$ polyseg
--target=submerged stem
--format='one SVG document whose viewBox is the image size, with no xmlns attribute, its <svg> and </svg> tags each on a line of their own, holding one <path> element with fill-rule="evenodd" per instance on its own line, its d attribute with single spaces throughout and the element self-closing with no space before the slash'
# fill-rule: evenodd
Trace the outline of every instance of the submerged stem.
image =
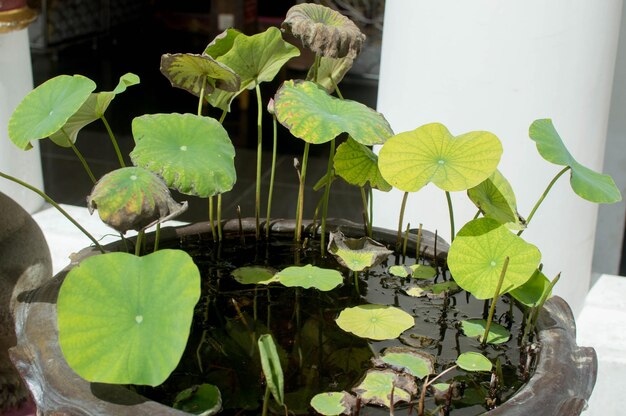
<svg viewBox="0 0 626 416">
<path fill-rule="evenodd" d="M 208 201 L 209 199 L 209 222 L 213 239 L 213 241 L 217 241 L 217 236 L 215 228 L 214 219 L 214 211 L 213 196 L 209 196 Z"/>
<path fill-rule="evenodd" d="M 504 261 L 502 269 L 496 288 L 493 298 L 486 324 L 485 329 L 481 343 L 484 346 L 487 342 L 489 332 L 495 310 L 496 302 L 499 296 L 502 285 L 508 266 L 510 258 L 507 256 Z"/>
<path fill-rule="evenodd" d="M 107 131 L 115 151 L 119 161 L 120 165 L 123 169 L 126 165 L 124 161 L 117 141 L 115 137 L 109 124 L 104 115 L 103 114 L 100 118 L 102 121 Z"/>
<path fill-rule="evenodd" d="M 325 188 L 323 204 L 322 210 L 321 229 L 321 247 L 320 247 L 322 256 L 325 256 L 326 250 L 325 244 L 326 234 L 326 223 L 327 215 L 331 184 L 332 184 L 332 178 L 331 178 L 333 167 L 336 141 L 333 138 L 330 142 L 329 158 L 328 160 L 326 178 L 327 176 L 327 182 Z"/>
<path fill-rule="evenodd" d="M 217 200 L 217 225 L 218 237 L 218 241 L 222 241 L 222 234 L 221 217 L 222 199 L 222 195 L 218 193 Z"/>
</svg>

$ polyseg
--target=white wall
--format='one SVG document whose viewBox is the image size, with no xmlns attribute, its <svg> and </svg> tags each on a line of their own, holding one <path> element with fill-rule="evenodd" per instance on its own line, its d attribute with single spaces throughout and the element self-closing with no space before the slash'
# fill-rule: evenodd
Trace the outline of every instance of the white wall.
<svg viewBox="0 0 626 416">
<path fill-rule="evenodd" d="M 501 170 L 516 190 L 520 213 L 527 215 L 547 184 L 561 168 L 542 161 L 528 135 L 528 127 L 534 119 L 550 117 L 577 161 L 595 169 L 602 169 L 607 124 L 622 4 L 622 0 L 518 0 L 411 1 L 387 0 L 378 103 L 378 108 L 387 118 L 396 132 L 411 130 L 425 123 L 436 121 L 444 123 L 454 135 L 473 130 L 489 130 L 500 138 L 504 146 Z M 561 270 L 562 278 L 555 291 L 568 300 L 575 312 L 579 311 L 589 287 L 597 206 L 574 195 L 565 176 L 556 185 L 524 235 L 527 240 L 537 245 L 543 254 L 544 270 L 551 279 Z M 450 235 L 445 197 L 442 191 L 429 187 L 409 197 L 407 220 L 414 226 L 420 223 L 448 239 Z M 376 197 L 374 218 L 377 225 L 396 228 L 401 192 Z M 464 192 L 453 195 L 458 227 L 475 215 L 476 208 L 465 202 Z"/>
</svg>

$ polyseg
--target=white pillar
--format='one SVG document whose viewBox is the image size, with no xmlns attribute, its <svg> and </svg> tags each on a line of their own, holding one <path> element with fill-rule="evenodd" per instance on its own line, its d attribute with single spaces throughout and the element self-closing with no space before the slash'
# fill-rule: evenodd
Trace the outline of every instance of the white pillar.
<svg viewBox="0 0 626 416">
<path fill-rule="evenodd" d="M 487 130 L 497 135 L 503 143 L 504 151 L 500 169 L 515 189 L 520 213 L 526 216 L 551 179 L 561 168 L 542 160 L 528 136 L 528 126 L 537 118 L 551 118 L 575 158 L 583 164 L 597 170 L 602 168 L 608 116 L 622 4 L 622 0 L 509 0 L 505 1 L 487 0 L 414 0 L 410 1 L 388 0 L 386 6 L 378 101 L 378 110 L 386 116 L 395 132 L 407 131 L 429 122 L 442 122 L 456 135 L 474 130 Z M 589 287 L 597 211 L 597 206 L 581 199 L 571 190 L 567 177 L 563 177 L 552 190 L 523 236 L 543 252 L 544 270 L 550 279 L 562 271 L 562 277 L 554 292 L 565 298 L 577 314 Z M 430 185 L 419 193 L 409 196 L 406 219 L 413 227 L 420 223 L 449 240 L 450 229 L 444 193 Z M 393 195 L 376 194 L 374 219 L 377 225 L 396 228 L 401 194 L 395 190 Z M 453 197 L 456 216 L 457 230 L 476 213 L 476 208 L 465 202 L 465 193 L 455 193 Z"/>
<path fill-rule="evenodd" d="M 12 112 L 25 95 L 33 89 L 33 81 L 27 28 L 0 33 L 0 171 L 16 177 L 38 188 L 43 190 L 43 182 L 39 145 L 34 143 L 33 149 L 24 151 L 16 147 L 8 137 L 7 127 Z M 4 179 L 0 178 L 0 191 L 11 197 L 30 213 L 37 211 L 42 206 L 44 201 L 31 191 Z"/>
</svg>

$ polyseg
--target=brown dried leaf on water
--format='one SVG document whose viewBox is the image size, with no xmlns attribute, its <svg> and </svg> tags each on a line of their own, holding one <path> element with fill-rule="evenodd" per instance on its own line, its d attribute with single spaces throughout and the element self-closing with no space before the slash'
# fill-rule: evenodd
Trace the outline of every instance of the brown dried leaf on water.
<svg viewBox="0 0 626 416">
<path fill-rule="evenodd" d="M 331 232 L 328 246 L 328 250 L 337 260 L 342 265 L 353 271 L 361 271 L 367 268 L 373 267 L 383 262 L 393 251 L 386 248 L 386 246 L 368 237 L 357 238 L 348 238 L 340 231 L 335 232 Z"/>
</svg>

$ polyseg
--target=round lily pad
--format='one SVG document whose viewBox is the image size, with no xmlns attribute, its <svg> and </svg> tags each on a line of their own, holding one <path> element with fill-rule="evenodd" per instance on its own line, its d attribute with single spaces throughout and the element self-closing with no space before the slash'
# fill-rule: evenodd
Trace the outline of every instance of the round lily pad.
<svg viewBox="0 0 626 416">
<path fill-rule="evenodd" d="M 187 114 L 153 114 L 135 118 L 132 123 L 132 130 L 136 145 L 130 156 L 135 165 L 143 167 L 163 177 L 169 187 L 174 188 L 184 194 L 206 197 L 229 191 L 237 180 L 234 162 L 235 151 L 227 133 L 219 122 L 211 118 Z"/>
<path fill-rule="evenodd" d="M 429 279 L 435 277 L 437 274 L 437 270 L 433 267 L 422 264 L 416 264 L 409 266 L 412 272 L 410 276 L 416 279 Z"/>
<path fill-rule="evenodd" d="M 349 137 L 348 140 L 340 145 L 337 149 L 334 159 L 334 166 L 336 174 L 350 184 L 362 187 L 369 182 L 372 188 L 378 189 L 384 191 L 389 191 L 393 188 L 383 178 L 378 167 L 378 157 L 371 149 L 357 142 Z"/>
<path fill-rule="evenodd" d="M 266 285 L 278 281 L 275 270 L 270 268 L 259 266 L 244 266 L 236 269 L 231 272 L 232 276 L 241 284 L 262 284 Z"/>
<path fill-rule="evenodd" d="M 204 384 L 191 387 L 180 392 L 176 397 L 174 401 L 173 407 L 182 411 L 202 416 L 210 416 L 216 414 L 221 410 L 222 404 L 221 394 L 219 390 L 216 386 L 209 384 Z"/>
<path fill-rule="evenodd" d="M 400 334 L 414 325 L 414 318 L 409 314 L 398 308 L 386 305 L 366 304 L 344 309 L 336 320 L 339 327 L 345 331 L 350 332 L 360 337 L 377 340 L 392 339 L 397 338 Z"/>
<path fill-rule="evenodd" d="M 457 358 L 456 363 L 460 368 L 466 371 L 474 372 L 487 371 L 491 371 L 493 365 L 490 360 L 481 354 L 474 352 L 464 352 Z"/>
<path fill-rule="evenodd" d="M 389 273 L 395 276 L 400 277 L 408 277 L 409 275 L 410 269 L 403 265 L 394 265 L 389 268 Z"/>
<path fill-rule="evenodd" d="M 454 137 L 445 126 L 439 123 L 432 123 L 420 127 L 415 130 L 398 134 L 389 139 L 379 152 L 379 167 L 383 177 L 392 185 L 405 192 L 416 192 L 430 182 L 446 191 L 461 191 L 474 187 L 489 177 L 496 169 L 502 153 L 502 146 L 498 138 L 491 133 L 483 131 L 474 131 Z"/>
<path fill-rule="evenodd" d="M 277 273 L 276 277 L 279 282 L 288 287 L 302 287 L 306 289 L 313 287 L 321 291 L 328 291 L 333 289 L 343 282 L 343 276 L 339 271 L 331 269 L 325 269 L 308 264 L 304 266 L 292 266 L 284 269 Z"/>
<path fill-rule="evenodd" d="M 166 249 L 141 257 L 119 252 L 104 254 L 87 258 L 67 274 L 58 296 L 58 317 L 59 343 L 66 361 L 75 372 L 87 381 L 120 384 L 135 384 L 155 386 L 162 383 L 177 366 L 187 343 L 195 305 L 200 297 L 200 274 L 191 257 L 183 251 Z"/>
<path fill-rule="evenodd" d="M 449 269 L 455 281 L 460 287 L 469 292 L 479 299 L 493 298 L 506 256 L 510 259 L 500 292 L 501 295 L 522 285 L 528 281 L 538 266 L 541 256 L 539 250 L 533 245 L 526 242 L 497 221 L 489 218 L 480 218 L 468 222 L 458 233 L 450 247 L 447 260 Z"/>
<path fill-rule="evenodd" d="M 389 407 L 391 406 L 391 393 L 393 389 L 393 399 L 394 405 L 402 401 L 409 402 L 412 394 L 417 394 L 417 386 L 412 377 L 408 377 L 391 370 L 368 370 L 363 380 L 360 384 L 353 388 L 353 390 L 361 400 L 361 404 L 372 404 Z"/>
<path fill-rule="evenodd" d="M 344 391 L 340 392 L 330 392 L 320 393 L 316 395 L 311 399 L 310 403 L 317 413 L 327 416 L 333 416 L 345 414 L 347 415 L 351 414 L 353 408 L 356 404 L 356 399 L 351 395 Z"/>
<path fill-rule="evenodd" d="M 405 347 L 392 347 L 385 350 L 384 354 L 380 357 L 380 361 L 397 371 L 404 371 L 420 379 L 434 373 L 434 367 L 435 359 L 432 355 L 418 351 L 414 349 Z"/>
<path fill-rule="evenodd" d="M 46 138 L 62 128 L 71 116 L 76 113 L 89 97 L 92 91 L 96 88 L 96 84 L 88 78 L 78 75 L 71 76 L 65 75 L 60 75 L 45 82 L 27 94 L 14 111 L 9 121 L 8 128 L 9 139 L 21 149 L 28 149 L 32 148 L 31 141 Z"/>
<path fill-rule="evenodd" d="M 461 321 L 461 327 L 465 335 L 469 337 L 476 338 L 482 342 L 487 323 L 487 321 L 482 319 L 471 319 L 467 320 Z M 488 333 L 486 342 L 492 344 L 500 344 L 508 341 L 512 334 L 504 327 L 496 323 L 492 322 Z"/>
<path fill-rule="evenodd" d="M 413 297 L 419 297 L 424 296 L 426 295 L 426 291 L 423 288 L 419 287 L 412 287 L 404 291 L 406 294 Z"/>
</svg>

